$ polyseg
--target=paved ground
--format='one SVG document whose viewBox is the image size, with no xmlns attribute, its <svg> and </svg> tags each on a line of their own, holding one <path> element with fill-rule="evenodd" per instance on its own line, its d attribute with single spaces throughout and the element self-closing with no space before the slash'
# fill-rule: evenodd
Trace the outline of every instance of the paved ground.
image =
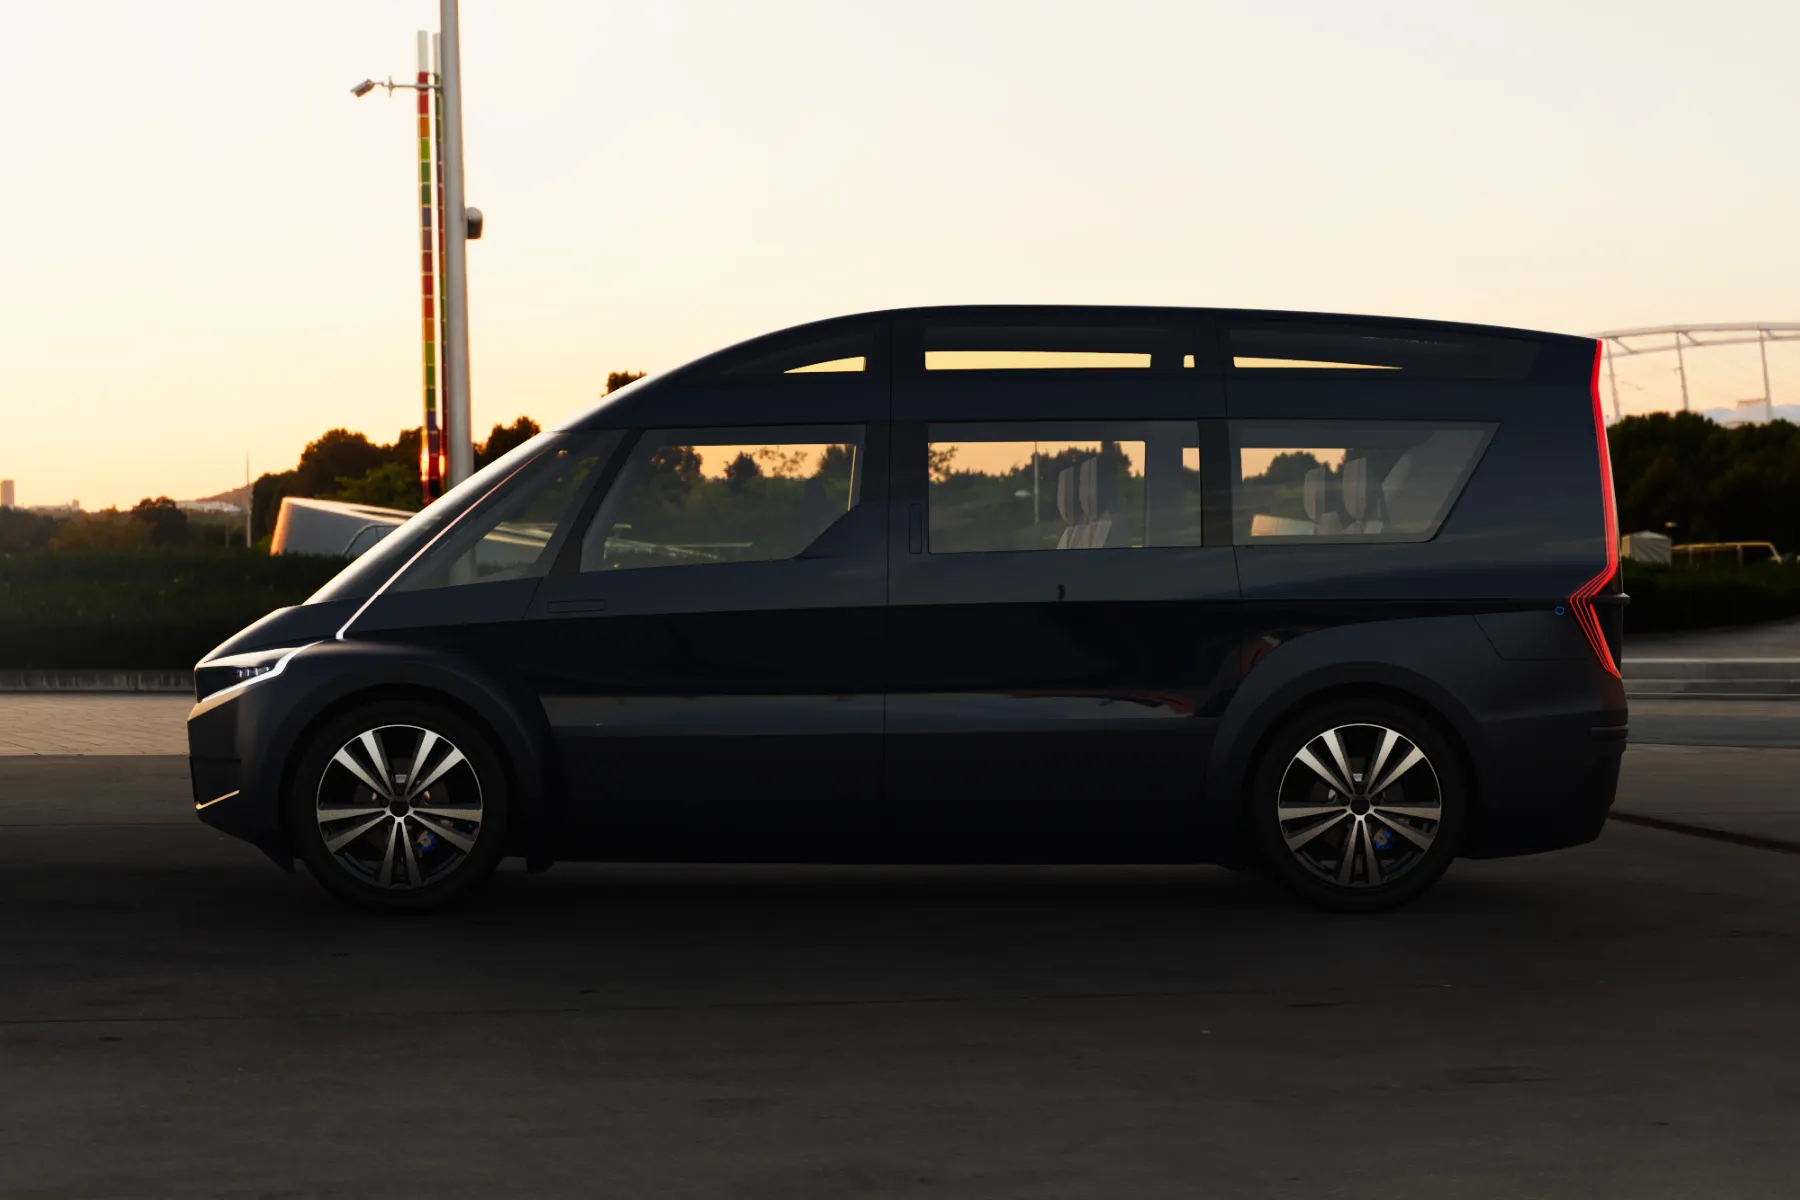
<svg viewBox="0 0 1800 1200">
<path fill-rule="evenodd" d="M 71 755 L 94 754 L 186 754 L 185 719 L 194 702 L 191 695 L 15 693 L 0 695 L 0 756 L 40 754 Z"/>
<path fill-rule="evenodd" d="M 84 757 L 0 760 L 0 1196 L 571 1196 L 1446 1197 L 1787 1197 L 1800 1169 L 1800 858 L 1615 823 L 1596 845 L 1533 859 L 1460 865 L 1414 908 L 1379 918 L 1331 918 L 1295 907 L 1258 878 L 1213 870 L 868 871 L 562 867 L 540 877 L 509 870 L 469 905 L 431 919 L 379 920 L 356 914 L 194 822 L 180 759 Z M 1632 750 L 1623 795 L 1643 803 L 1703 786 L 1738 796 L 1789 793 L 1793 756 L 1779 752 Z"/>
</svg>

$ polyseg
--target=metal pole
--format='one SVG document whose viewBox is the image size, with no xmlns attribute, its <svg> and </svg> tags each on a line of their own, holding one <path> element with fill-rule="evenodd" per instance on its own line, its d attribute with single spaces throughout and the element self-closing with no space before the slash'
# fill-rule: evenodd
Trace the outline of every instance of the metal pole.
<svg viewBox="0 0 1800 1200">
<path fill-rule="evenodd" d="M 1616 422 L 1622 419 L 1614 366 L 1614 357 L 1610 343 L 1603 341 L 1609 383 Z"/>
<path fill-rule="evenodd" d="M 434 197 L 433 192 L 431 110 L 431 36 L 422 30 L 417 35 L 417 136 L 420 234 L 423 396 L 424 417 L 422 426 L 420 472 L 423 500 L 427 505 L 442 492 L 439 464 L 440 426 L 438 416 L 439 357 L 436 307 L 438 290 L 433 261 L 440 255 L 433 228 Z"/>
<path fill-rule="evenodd" d="M 1758 329 L 1758 343 L 1763 377 L 1766 418 L 1770 422 L 1774 421 L 1772 401 L 1772 396 L 1766 351 L 1766 331 Z"/>
<path fill-rule="evenodd" d="M 458 0 L 440 0 L 441 86 L 444 118 L 443 127 L 445 254 L 443 264 L 447 335 L 445 358 L 448 380 L 444 435 L 448 441 L 448 485 L 455 486 L 473 474 L 473 455 L 470 401 L 466 251 L 467 231 L 464 186 L 463 139 Z"/>
<path fill-rule="evenodd" d="M 1676 372 L 1681 378 L 1681 412 L 1687 412 L 1687 358 L 1681 354 L 1681 334 L 1676 332 Z M 450 4 L 450 0 L 445 0 L 445 4 Z"/>
</svg>

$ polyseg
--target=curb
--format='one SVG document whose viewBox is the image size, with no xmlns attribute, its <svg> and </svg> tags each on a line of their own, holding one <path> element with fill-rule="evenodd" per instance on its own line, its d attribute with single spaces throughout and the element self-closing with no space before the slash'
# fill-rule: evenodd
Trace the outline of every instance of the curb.
<svg viewBox="0 0 1800 1200">
<path fill-rule="evenodd" d="M 1668 680 L 1765 680 L 1789 682 L 1800 680 L 1800 658 L 1769 657 L 1749 658 L 1708 658 L 1642 657 L 1627 655 L 1621 664 L 1625 678 Z"/>
<path fill-rule="evenodd" d="M 84 669 L 80 670 L 0 670 L 0 693 L 113 693 L 192 694 L 194 684 L 192 670 L 121 670 Z"/>
<path fill-rule="evenodd" d="M 1800 699 L 1800 658 L 1738 658 L 1732 659 L 1627 657 L 1621 665 L 1627 697 L 1646 698 L 1742 699 Z"/>
</svg>

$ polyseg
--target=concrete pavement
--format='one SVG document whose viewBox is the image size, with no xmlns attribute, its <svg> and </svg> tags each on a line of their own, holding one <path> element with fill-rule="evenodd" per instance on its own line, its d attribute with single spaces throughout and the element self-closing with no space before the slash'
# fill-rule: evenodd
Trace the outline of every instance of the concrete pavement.
<svg viewBox="0 0 1800 1200">
<path fill-rule="evenodd" d="M 194 703 L 190 695 L 36 693 L 0 694 L 0 757 L 23 755 L 186 755 L 185 720 Z"/>
</svg>

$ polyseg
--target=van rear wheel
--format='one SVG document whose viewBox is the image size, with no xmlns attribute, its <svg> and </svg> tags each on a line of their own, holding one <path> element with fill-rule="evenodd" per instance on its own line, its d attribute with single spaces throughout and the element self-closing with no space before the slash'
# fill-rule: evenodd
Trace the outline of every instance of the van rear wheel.
<svg viewBox="0 0 1800 1200">
<path fill-rule="evenodd" d="M 1317 906 L 1336 911 L 1380 911 L 1405 903 L 1432 887 L 1454 859 L 1468 816 L 1467 786 L 1457 755 L 1436 728 L 1409 709 L 1385 700 L 1338 701 L 1309 711 L 1287 725 L 1271 742 L 1255 777 L 1249 815 L 1251 834 L 1265 867 L 1289 889 Z"/>
</svg>

